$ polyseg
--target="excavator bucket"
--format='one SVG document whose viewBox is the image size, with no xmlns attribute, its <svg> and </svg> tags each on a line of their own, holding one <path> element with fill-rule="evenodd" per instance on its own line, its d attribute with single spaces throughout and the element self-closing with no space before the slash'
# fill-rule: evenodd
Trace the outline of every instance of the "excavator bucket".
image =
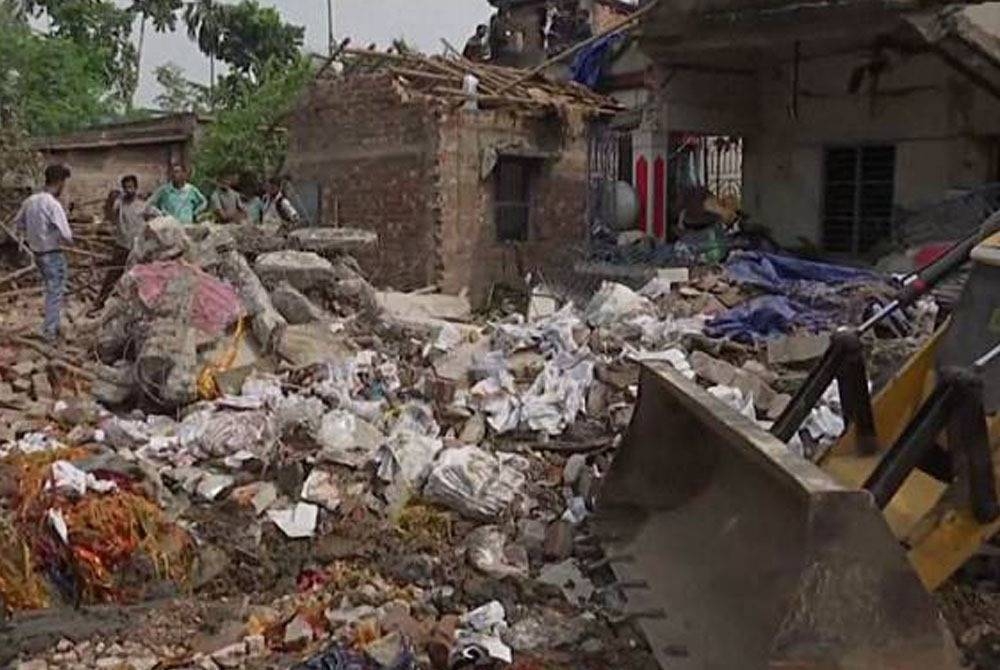
<svg viewBox="0 0 1000 670">
<path fill-rule="evenodd" d="M 594 522 L 616 577 L 627 598 L 626 615 L 635 618 L 662 667 L 671 670 L 787 669 L 791 670 L 959 668 L 957 649 L 931 599 L 908 562 L 907 556 L 866 491 L 844 488 L 812 463 L 791 453 L 783 443 L 662 363 L 642 368 L 638 403 L 628 431 L 601 490 Z"/>
</svg>

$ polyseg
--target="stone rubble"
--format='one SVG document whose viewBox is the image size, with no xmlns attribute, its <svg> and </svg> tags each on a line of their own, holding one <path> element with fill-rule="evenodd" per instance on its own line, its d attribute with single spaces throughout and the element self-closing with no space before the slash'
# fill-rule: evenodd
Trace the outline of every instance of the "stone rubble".
<svg viewBox="0 0 1000 670">
<path fill-rule="evenodd" d="M 821 352 L 815 334 L 791 333 L 783 344 L 741 344 L 705 335 L 706 311 L 720 311 L 741 289 L 713 270 L 657 277 L 641 290 L 607 283 L 585 304 L 536 303 L 530 320 L 518 312 L 489 318 L 473 314 L 464 296 L 375 291 L 344 252 L 369 243 L 346 234 L 293 233 L 290 245 L 244 256 L 237 230 L 185 230 L 163 218 L 151 223 L 129 264 L 185 263 L 160 285 L 141 272 L 128 272 L 101 318 L 88 331 L 104 364 L 120 382 L 92 384 L 92 411 L 80 411 L 60 373 L 27 347 L 0 344 L 0 464 L 35 474 L 34 460 L 58 457 L 84 473 L 87 459 L 100 459 L 84 476 L 116 484 L 114 491 L 77 490 L 75 501 L 132 514 L 157 530 L 141 541 L 102 525 L 104 539 L 128 548 L 107 563 L 105 583 L 82 581 L 63 594 L 35 576 L 16 597 L 58 610 L 67 597 L 119 606 L 177 596 L 189 611 L 155 610 L 131 621 L 132 635 L 102 629 L 56 639 L 36 650 L 17 648 L 29 633 L 0 631 L 0 662 L 19 668 L 242 668 L 261 662 L 290 667 L 313 658 L 359 658 L 371 668 L 448 668 L 481 659 L 574 668 L 581 653 L 596 667 L 648 667 L 650 656 L 634 627 L 613 625 L 620 613 L 606 593 L 611 573 L 586 569 L 600 554 L 578 542 L 637 395 L 637 361 L 665 363 L 763 426 L 776 418 L 801 379 L 801 366 Z M 790 447 L 808 456 L 843 429 L 834 388 Z M 18 538 L 34 551 L 40 544 L 0 506 L 0 540 Z M 96 531 L 90 520 L 70 514 L 65 520 L 69 548 Z M 71 509 L 57 492 L 37 489 L 32 514 Z"/>
</svg>

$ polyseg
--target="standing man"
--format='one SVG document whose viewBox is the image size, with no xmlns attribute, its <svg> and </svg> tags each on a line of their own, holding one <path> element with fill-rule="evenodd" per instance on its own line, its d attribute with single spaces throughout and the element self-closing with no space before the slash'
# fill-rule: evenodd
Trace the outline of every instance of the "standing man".
<svg viewBox="0 0 1000 670">
<path fill-rule="evenodd" d="M 241 194 L 237 189 L 239 182 L 238 178 L 234 173 L 223 177 L 218 187 L 213 193 L 210 200 L 212 212 L 218 221 L 224 223 L 241 223 L 247 219 L 247 210 Z"/>
<path fill-rule="evenodd" d="M 150 198 L 149 204 L 167 215 L 172 216 L 185 225 L 194 223 L 197 216 L 207 208 L 208 203 L 204 195 L 193 185 L 187 182 L 187 172 L 184 166 L 179 164 L 174 164 L 171 168 L 170 182 L 161 186 Z"/>
<path fill-rule="evenodd" d="M 292 226 L 299 224 L 300 216 L 283 192 L 283 180 L 279 177 L 271 177 L 265 180 L 264 188 L 265 194 L 262 203 L 263 210 L 262 223 L 267 224 L 286 224 Z"/>
<path fill-rule="evenodd" d="M 111 266 L 106 273 L 97 297 L 88 313 L 92 315 L 101 310 L 118 281 L 124 273 L 128 257 L 137 239 L 141 235 L 145 222 L 162 215 L 157 209 L 143 200 L 138 195 L 138 178 L 134 175 L 126 175 L 120 180 L 121 191 L 111 191 L 105 206 L 105 216 L 114 226 L 116 246 L 115 252 L 111 260 Z"/>
<path fill-rule="evenodd" d="M 58 199 L 71 172 L 65 165 L 49 165 L 45 170 L 45 185 L 42 191 L 27 198 L 22 205 L 14 220 L 15 229 L 25 240 L 34 257 L 43 281 L 45 294 L 43 336 L 47 342 L 53 343 L 59 338 L 61 322 L 61 311 L 67 280 L 67 264 L 62 248 L 73 242 L 72 233 L 65 211 Z"/>
</svg>

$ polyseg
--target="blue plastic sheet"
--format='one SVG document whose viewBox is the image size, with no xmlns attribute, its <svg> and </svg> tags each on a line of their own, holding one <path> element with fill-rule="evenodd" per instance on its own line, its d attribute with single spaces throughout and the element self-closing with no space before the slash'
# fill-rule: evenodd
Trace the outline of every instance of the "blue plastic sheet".
<svg viewBox="0 0 1000 670">
<path fill-rule="evenodd" d="M 843 285 L 849 283 L 879 280 L 879 276 L 867 270 L 801 259 L 778 254 L 754 251 L 747 251 L 732 254 L 725 266 L 728 276 L 739 283 L 753 285 L 773 293 L 791 294 L 804 292 L 813 293 L 817 284 L 827 287 Z"/>
<path fill-rule="evenodd" d="M 616 33 L 604 37 L 578 52 L 570 65 L 572 76 L 572 80 L 582 84 L 592 89 L 596 88 L 600 80 L 602 72 L 610 57 L 615 46 L 625 38 L 621 33 Z"/>
<path fill-rule="evenodd" d="M 759 338 L 775 337 L 789 332 L 796 328 L 807 328 L 814 331 L 829 327 L 831 319 L 825 312 L 781 295 L 763 295 L 748 300 L 725 312 L 706 324 L 706 333 L 711 337 L 727 337 L 737 341 L 750 343 Z"/>
<path fill-rule="evenodd" d="M 735 282 L 747 286 L 753 286 L 769 293 L 749 300 L 720 315 L 706 325 L 706 333 L 713 337 L 725 337 L 744 342 L 751 342 L 757 339 L 773 337 L 801 328 L 817 331 L 830 328 L 840 316 L 843 300 L 838 294 L 841 288 L 848 285 L 885 281 L 880 275 L 867 270 L 812 261 L 767 252 L 745 251 L 732 254 L 725 266 L 728 277 Z"/>
</svg>

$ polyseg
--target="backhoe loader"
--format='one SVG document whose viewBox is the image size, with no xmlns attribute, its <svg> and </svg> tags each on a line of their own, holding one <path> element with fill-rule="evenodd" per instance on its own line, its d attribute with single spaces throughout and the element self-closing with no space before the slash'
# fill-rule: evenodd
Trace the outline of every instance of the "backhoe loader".
<svg viewBox="0 0 1000 670">
<path fill-rule="evenodd" d="M 931 594 L 1000 528 L 994 453 L 1000 446 L 1000 213 L 993 215 L 971 236 L 907 282 L 897 298 L 859 327 L 836 333 L 830 348 L 770 431 L 737 413 L 663 363 L 642 366 L 638 400 L 632 420 L 598 496 L 593 526 L 628 603 L 627 613 L 637 620 L 661 666 L 667 670 L 806 669 L 910 670 L 959 668 L 959 655 Z M 861 338 L 891 314 L 910 303 L 971 258 L 972 269 L 952 316 L 873 399 L 869 395 Z M 785 446 L 832 381 L 837 379 L 847 430 L 832 447 L 812 461 L 797 455 Z"/>
</svg>

